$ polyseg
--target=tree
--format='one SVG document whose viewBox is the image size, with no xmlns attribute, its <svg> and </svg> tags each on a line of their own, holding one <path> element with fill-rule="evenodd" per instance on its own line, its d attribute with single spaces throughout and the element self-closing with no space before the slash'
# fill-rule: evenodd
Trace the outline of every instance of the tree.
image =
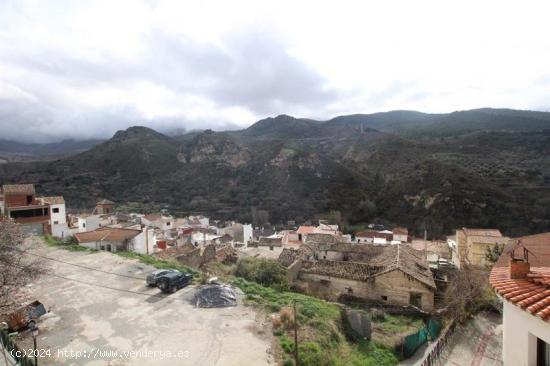
<svg viewBox="0 0 550 366">
<path fill-rule="evenodd" d="M 13 220 L 5 218 L 0 218 L 0 312 L 4 309 L 8 308 L 17 303 L 16 298 L 21 288 L 44 272 L 44 269 L 37 257 L 29 255 L 28 252 L 32 247 L 32 243 L 25 240 L 19 226 Z"/>
<path fill-rule="evenodd" d="M 495 243 L 493 247 L 487 247 L 485 255 L 488 262 L 492 264 L 497 262 L 503 251 L 503 246 Z"/>
<path fill-rule="evenodd" d="M 495 307 L 498 301 L 497 297 L 492 289 L 489 285 L 489 270 L 473 266 L 465 265 L 450 281 L 444 295 L 444 299 L 448 316 L 460 322 L 464 321 L 481 310 L 488 307 Z"/>
</svg>

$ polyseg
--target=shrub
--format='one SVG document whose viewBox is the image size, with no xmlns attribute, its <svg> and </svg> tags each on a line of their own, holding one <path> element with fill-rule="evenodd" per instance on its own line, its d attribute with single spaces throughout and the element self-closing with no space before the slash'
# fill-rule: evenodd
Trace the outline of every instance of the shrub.
<svg viewBox="0 0 550 366">
<path fill-rule="evenodd" d="M 288 286 L 286 271 L 277 261 L 264 258 L 256 258 L 248 257 L 239 260 L 237 264 L 236 273 L 235 271 L 236 276 L 244 278 L 247 280 L 255 282 L 265 286 L 269 286 L 281 289 L 286 289 Z"/>
</svg>

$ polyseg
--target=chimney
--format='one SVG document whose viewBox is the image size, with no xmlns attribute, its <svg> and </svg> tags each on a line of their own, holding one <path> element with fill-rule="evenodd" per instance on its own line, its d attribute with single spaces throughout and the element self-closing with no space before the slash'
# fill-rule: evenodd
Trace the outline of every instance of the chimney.
<svg viewBox="0 0 550 366">
<path fill-rule="evenodd" d="M 509 267 L 510 273 L 510 279 L 523 279 L 527 278 L 527 275 L 530 271 L 530 265 L 528 261 L 521 259 L 510 258 L 510 263 Z"/>
</svg>

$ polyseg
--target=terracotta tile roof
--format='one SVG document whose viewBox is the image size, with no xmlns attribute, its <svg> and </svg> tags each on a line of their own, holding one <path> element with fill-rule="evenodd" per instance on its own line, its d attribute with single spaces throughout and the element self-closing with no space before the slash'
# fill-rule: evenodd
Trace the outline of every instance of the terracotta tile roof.
<svg viewBox="0 0 550 366">
<path fill-rule="evenodd" d="M 309 234 L 314 233 L 316 228 L 313 226 L 300 226 L 297 231 L 297 234 Z"/>
<path fill-rule="evenodd" d="M 52 205 L 63 204 L 65 203 L 63 196 L 52 196 L 50 197 L 38 197 L 37 200 L 42 204 L 48 204 Z"/>
<path fill-rule="evenodd" d="M 393 230 L 393 234 L 402 235 L 408 235 L 408 230 L 407 228 L 399 227 L 395 227 Z"/>
<path fill-rule="evenodd" d="M 495 291 L 508 301 L 518 306 L 528 312 L 550 323 L 550 232 L 511 239 L 508 243 L 503 253 L 493 268 L 490 275 L 489 282 Z M 510 255 L 513 252 L 514 257 L 519 257 L 525 247 L 529 252 L 528 257 L 531 268 L 529 273 L 525 279 L 510 279 L 509 266 Z"/>
<path fill-rule="evenodd" d="M 338 238 L 332 234 L 320 233 L 310 233 L 312 234 L 308 234 L 306 239 L 306 243 L 311 243 L 330 244 L 334 244 L 339 242 Z"/>
<path fill-rule="evenodd" d="M 2 189 L 4 194 L 17 194 L 34 195 L 35 193 L 35 189 L 33 184 L 14 184 L 12 185 L 3 185 Z"/>
<path fill-rule="evenodd" d="M 103 199 L 99 201 L 95 204 L 98 205 L 113 205 L 114 203 L 114 202 L 107 199 Z"/>
<path fill-rule="evenodd" d="M 96 230 L 87 232 L 78 233 L 74 235 L 79 243 L 84 243 L 98 241 L 104 241 L 121 242 L 133 238 L 141 233 L 141 230 L 130 229 L 120 228 L 101 228 Z"/>
<path fill-rule="evenodd" d="M 325 260 L 321 261 L 305 260 L 306 252 L 296 253 L 297 251 L 286 253 L 286 258 L 280 259 L 287 264 L 290 259 L 294 260 L 301 256 L 304 259 L 302 268 L 304 272 L 319 274 L 362 281 L 397 269 L 423 283 L 429 287 L 435 289 L 435 284 L 430 268 L 422 255 L 415 250 L 404 244 L 372 246 L 360 246 L 340 243 L 342 244 L 331 245 L 330 250 L 344 251 L 346 247 L 349 248 L 348 254 L 354 252 L 358 253 L 362 252 L 363 256 L 350 256 L 350 260 L 346 261 L 329 261 Z"/>
<path fill-rule="evenodd" d="M 518 306 L 528 312 L 546 321 L 550 322 L 550 267 L 536 267 L 532 268 L 526 279 L 510 279 L 509 269 L 505 267 L 494 267 L 491 272 L 489 281 L 494 290 L 508 301 Z"/>
</svg>

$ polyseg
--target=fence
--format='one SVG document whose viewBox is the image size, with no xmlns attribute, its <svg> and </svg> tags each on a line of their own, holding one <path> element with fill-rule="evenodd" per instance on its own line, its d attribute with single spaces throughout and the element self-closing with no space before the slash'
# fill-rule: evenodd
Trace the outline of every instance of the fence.
<svg viewBox="0 0 550 366">
<path fill-rule="evenodd" d="M 450 341 L 455 329 L 455 323 L 453 322 L 447 329 L 443 335 L 438 339 L 435 345 L 422 362 L 420 366 L 435 366 L 437 365 L 445 350 Z"/>
<path fill-rule="evenodd" d="M 3 346 L 2 352 L 6 352 L 10 354 L 15 361 L 16 361 L 17 365 L 26 366 L 35 366 L 34 360 L 22 355 L 25 354 L 19 350 L 16 344 L 10 339 L 7 331 L 0 328 L 0 337 L 2 344 L 2 348 Z"/>
<path fill-rule="evenodd" d="M 428 339 L 432 340 L 437 338 L 440 332 L 441 328 L 441 324 L 439 320 L 435 319 L 430 319 L 426 327 L 422 328 L 417 332 L 410 335 L 404 338 L 402 348 L 402 356 L 405 358 L 411 357 L 416 351 L 420 347 L 428 341 Z"/>
</svg>

